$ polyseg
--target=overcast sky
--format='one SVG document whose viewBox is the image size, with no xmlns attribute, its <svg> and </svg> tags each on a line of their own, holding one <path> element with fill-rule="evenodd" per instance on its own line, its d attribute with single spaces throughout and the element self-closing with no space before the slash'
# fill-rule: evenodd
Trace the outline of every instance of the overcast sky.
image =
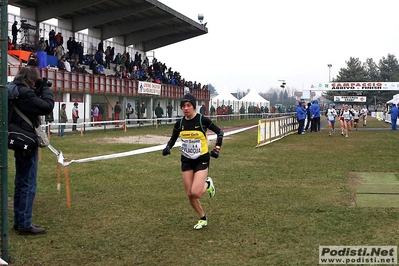
<svg viewBox="0 0 399 266">
<path fill-rule="evenodd" d="M 362 0 L 337 0 L 333 1 L 317 0 L 249 0 L 243 1 L 211 0 L 191 1 L 175 0 L 161 0 L 161 2 L 197 22 L 198 14 L 204 14 L 203 23 L 207 22 L 208 34 L 155 50 L 155 57 L 175 71 L 179 71 L 185 79 L 213 85 L 219 93 L 226 86 L 231 92 L 244 91 L 251 87 L 259 92 L 266 92 L 271 87 L 278 88 L 280 84 L 279 80 L 285 80 L 289 87 L 301 90 L 304 82 L 327 82 L 329 78 L 329 69 L 327 64 L 332 64 L 331 71 L 332 78 L 338 74 L 340 68 L 345 68 L 350 57 L 358 58 L 363 62 L 368 58 L 372 58 L 378 63 L 381 58 L 389 53 L 396 55 L 399 48 L 399 19 L 395 0 L 366 1 Z"/>
</svg>

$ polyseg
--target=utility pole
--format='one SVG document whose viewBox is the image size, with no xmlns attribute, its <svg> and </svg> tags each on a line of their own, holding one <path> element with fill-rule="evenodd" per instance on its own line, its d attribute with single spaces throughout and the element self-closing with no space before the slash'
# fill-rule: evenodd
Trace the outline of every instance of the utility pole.
<svg viewBox="0 0 399 266">
<path fill-rule="evenodd" d="M 8 214 L 8 101 L 7 78 L 8 47 L 8 0 L 1 0 L 0 7 L 1 15 L 0 22 L 1 20 L 0 30 L 1 34 L 0 39 L 0 91 L 0 163 L 0 168 L 1 178 L 0 185 L 1 211 L 0 215 L 1 221 L 1 255 L 4 260 L 8 262 L 9 260 L 9 252 L 8 245 L 9 241 Z"/>
<path fill-rule="evenodd" d="M 332 64 L 329 64 L 327 65 L 329 69 L 329 82 L 331 82 L 331 70 Z"/>
</svg>

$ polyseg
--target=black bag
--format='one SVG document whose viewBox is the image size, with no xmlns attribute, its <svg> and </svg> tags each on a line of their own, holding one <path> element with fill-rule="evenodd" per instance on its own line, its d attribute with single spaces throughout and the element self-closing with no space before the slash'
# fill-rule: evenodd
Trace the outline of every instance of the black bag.
<svg viewBox="0 0 399 266">
<path fill-rule="evenodd" d="M 13 150 L 16 151 L 25 152 L 23 153 L 29 154 L 35 149 L 38 147 L 38 142 L 36 132 L 26 130 L 15 124 L 11 123 L 8 127 L 8 148 Z"/>
</svg>

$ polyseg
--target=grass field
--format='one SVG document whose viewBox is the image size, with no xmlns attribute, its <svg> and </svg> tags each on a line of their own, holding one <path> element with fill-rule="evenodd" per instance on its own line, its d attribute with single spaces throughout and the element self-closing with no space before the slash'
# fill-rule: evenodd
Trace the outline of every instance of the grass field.
<svg viewBox="0 0 399 266">
<path fill-rule="evenodd" d="M 69 168 L 72 202 L 72 208 L 67 209 L 63 183 L 61 195 L 56 192 L 56 157 L 47 148 L 42 151 L 43 158 L 39 168 L 38 188 L 35 201 L 33 221 L 47 229 L 47 234 L 38 236 L 20 236 L 10 231 L 10 258 L 13 265 L 215 265 L 318 265 L 318 245 L 399 245 L 399 212 L 397 208 L 376 208 L 356 207 L 352 174 L 357 172 L 384 173 L 399 173 L 398 152 L 399 131 L 383 130 L 363 130 L 362 125 L 360 131 L 350 131 L 347 140 L 338 133 L 329 138 L 326 132 L 301 135 L 293 134 L 256 150 L 257 130 L 251 130 L 225 138 L 219 159 L 212 159 L 210 171 L 216 185 L 216 197 L 210 200 L 206 195 L 201 200 L 209 219 L 208 227 L 198 231 L 192 229 L 198 218 L 189 204 L 181 180 L 179 148 L 173 148 L 171 156 L 163 157 L 160 151 L 134 156 L 96 162 L 71 164 Z M 128 151 L 150 146 L 142 144 L 111 144 L 103 141 L 104 137 L 122 137 L 128 135 L 170 135 L 172 126 L 164 126 L 156 130 L 152 128 L 129 129 L 127 133 L 120 131 L 90 132 L 83 137 L 72 135 L 65 138 L 51 137 L 51 144 L 62 152 L 70 160 Z M 13 191 L 13 154 L 9 152 L 9 189 L 11 198 Z M 369 118 L 367 128 L 389 128 L 388 124 Z M 234 127 L 249 120 L 217 123 L 222 127 Z M 12 225 L 12 209 L 10 209 L 10 228 Z"/>
</svg>

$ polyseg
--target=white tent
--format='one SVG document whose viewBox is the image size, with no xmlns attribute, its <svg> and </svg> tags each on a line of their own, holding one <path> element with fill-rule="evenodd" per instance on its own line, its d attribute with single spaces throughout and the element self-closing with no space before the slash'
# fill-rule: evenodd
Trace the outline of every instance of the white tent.
<svg viewBox="0 0 399 266">
<path fill-rule="evenodd" d="M 231 94 L 227 88 L 225 87 L 219 94 L 212 98 L 211 97 L 210 106 L 214 105 L 213 106 L 216 108 L 223 105 L 228 106 L 232 106 L 234 112 L 238 112 L 239 106 L 239 100 Z"/>
<path fill-rule="evenodd" d="M 239 100 L 245 105 L 250 105 L 254 106 L 258 105 L 260 108 L 261 106 L 269 108 L 270 111 L 270 101 L 269 101 L 265 99 L 260 95 L 258 93 L 255 89 L 251 89 L 248 93 L 248 94 L 243 97 L 243 98 Z"/>
<path fill-rule="evenodd" d="M 387 100 L 387 104 L 391 104 L 390 103 L 394 104 L 398 104 L 399 102 L 399 94 L 397 94 L 392 97 L 394 98 L 388 101 Z"/>
</svg>

